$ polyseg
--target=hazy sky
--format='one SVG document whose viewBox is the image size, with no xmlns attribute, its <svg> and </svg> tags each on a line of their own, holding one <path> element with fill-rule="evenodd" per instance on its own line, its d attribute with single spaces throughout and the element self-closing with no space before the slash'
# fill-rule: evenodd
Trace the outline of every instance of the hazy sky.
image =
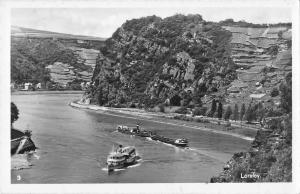
<svg viewBox="0 0 300 194">
<path fill-rule="evenodd" d="M 159 16 L 163 18 L 179 13 L 184 14 L 201 14 L 206 21 L 218 21 L 230 18 L 234 19 L 236 21 L 243 20 L 254 23 L 267 23 L 290 22 L 292 21 L 291 10 L 288 8 L 271 7 L 231 8 L 221 8 L 215 7 L 211 8 L 197 7 L 179 7 L 175 8 L 92 8 L 13 8 L 11 14 L 11 24 L 18 26 L 44 30 L 73 34 L 94 36 L 106 38 L 111 36 L 113 32 L 127 20 L 144 16 L 155 15 Z"/>
</svg>

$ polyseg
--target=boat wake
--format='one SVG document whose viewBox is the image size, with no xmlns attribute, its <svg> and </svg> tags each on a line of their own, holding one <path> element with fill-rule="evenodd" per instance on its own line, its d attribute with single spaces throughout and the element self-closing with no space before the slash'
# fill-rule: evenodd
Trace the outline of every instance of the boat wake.
<svg viewBox="0 0 300 194">
<path fill-rule="evenodd" d="M 32 161 L 33 159 L 39 160 L 40 156 L 35 152 L 37 151 L 32 151 L 22 154 L 16 154 L 12 156 L 11 157 L 11 170 L 16 170 L 29 169 L 33 166 Z"/>
<path fill-rule="evenodd" d="M 195 154 L 204 156 L 220 162 L 224 162 L 224 158 L 227 158 L 227 154 L 214 152 L 210 151 L 208 151 L 198 148 L 192 147 L 186 148 L 187 151 L 190 151 L 194 153 Z"/>
<path fill-rule="evenodd" d="M 120 169 L 114 169 L 114 171 L 117 171 L 115 172 L 120 171 L 126 170 L 126 168 L 122 168 Z M 106 167 L 105 167 L 100 170 L 107 172 L 108 172 L 108 168 Z"/>
</svg>

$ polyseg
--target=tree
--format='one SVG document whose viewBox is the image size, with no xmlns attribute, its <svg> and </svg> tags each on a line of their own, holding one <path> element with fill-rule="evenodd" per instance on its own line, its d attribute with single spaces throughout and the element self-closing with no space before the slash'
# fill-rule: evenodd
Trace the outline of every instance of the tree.
<svg viewBox="0 0 300 194">
<path fill-rule="evenodd" d="M 200 89 L 196 89 L 193 94 L 192 98 L 195 105 L 195 107 L 201 107 L 202 105 L 201 97 L 202 97 Z"/>
<path fill-rule="evenodd" d="M 209 117 L 213 117 L 214 114 L 216 110 L 216 101 L 214 98 L 212 101 L 211 109 L 208 114 Z"/>
<path fill-rule="evenodd" d="M 233 120 L 236 120 L 234 121 L 238 120 L 239 117 L 238 106 L 239 105 L 235 104 L 233 115 Z"/>
<path fill-rule="evenodd" d="M 245 120 L 249 123 L 251 123 L 255 118 L 254 109 L 255 108 L 251 106 L 251 105 L 250 103 L 246 111 L 244 116 L 244 120 Z"/>
<path fill-rule="evenodd" d="M 240 120 L 242 121 L 244 117 L 246 109 L 245 106 L 244 102 L 241 107 L 240 114 Z"/>
<path fill-rule="evenodd" d="M 286 113 L 290 113 L 292 110 L 292 73 L 290 73 L 286 76 L 285 81 L 286 82 L 281 83 L 279 87 L 280 95 L 280 106 Z"/>
<path fill-rule="evenodd" d="M 229 120 L 230 117 L 232 113 L 232 110 L 230 105 L 228 105 L 225 112 L 224 117 L 225 120 Z"/>
<path fill-rule="evenodd" d="M 217 114 L 217 116 L 220 120 L 222 118 L 223 110 L 223 106 L 221 102 L 219 102 L 218 107 Z"/>
<path fill-rule="evenodd" d="M 182 102 L 182 106 L 188 106 L 192 99 L 191 94 L 188 92 L 183 92 L 182 95 L 183 99 Z"/>
<path fill-rule="evenodd" d="M 255 112 L 257 119 L 258 117 L 258 119 L 260 123 L 263 119 L 265 115 L 265 109 L 262 103 L 260 101 L 257 106 L 256 114 Z"/>
<path fill-rule="evenodd" d="M 16 121 L 19 117 L 19 111 L 16 105 L 12 102 L 11 103 L 11 124 Z"/>
<path fill-rule="evenodd" d="M 279 91 L 277 87 L 273 88 L 270 94 L 271 97 L 275 97 L 279 95 Z"/>
</svg>

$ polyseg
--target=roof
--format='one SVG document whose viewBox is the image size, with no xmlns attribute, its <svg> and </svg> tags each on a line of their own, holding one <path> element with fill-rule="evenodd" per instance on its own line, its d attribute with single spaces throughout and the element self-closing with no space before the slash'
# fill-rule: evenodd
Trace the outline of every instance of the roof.
<svg viewBox="0 0 300 194">
<path fill-rule="evenodd" d="M 251 74 L 247 73 L 243 73 L 243 74 L 238 75 L 239 79 L 243 81 L 258 81 L 262 79 L 262 75 L 255 73 L 249 73 Z"/>
<path fill-rule="evenodd" d="M 231 83 L 231 87 L 227 89 L 230 90 L 231 90 L 235 88 L 243 88 L 248 87 L 248 84 L 247 84 L 243 82 L 238 80 L 235 80 Z"/>
<path fill-rule="evenodd" d="M 256 98 L 259 99 L 265 96 L 267 94 L 263 93 L 260 93 L 262 94 L 252 94 L 248 97 L 252 98 Z"/>
<path fill-rule="evenodd" d="M 110 154 L 109 157 L 113 157 L 111 156 L 118 157 L 124 157 L 124 155 L 118 152 L 114 152 Z"/>
</svg>

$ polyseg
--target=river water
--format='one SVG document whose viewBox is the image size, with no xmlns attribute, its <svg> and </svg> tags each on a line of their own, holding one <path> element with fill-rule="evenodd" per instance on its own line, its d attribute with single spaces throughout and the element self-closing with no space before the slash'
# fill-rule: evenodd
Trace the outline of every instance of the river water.
<svg viewBox="0 0 300 194">
<path fill-rule="evenodd" d="M 19 119 L 14 123 L 15 128 L 25 129 L 29 128 L 33 134 L 32 138 L 39 149 L 34 153 L 12 156 L 12 162 L 11 179 L 12 183 L 161 183 L 208 182 L 212 176 L 217 175 L 221 171 L 223 166 L 232 156 L 236 152 L 248 150 L 250 142 L 236 137 L 177 126 L 145 120 L 141 121 L 137 118 L 128 117 L 124 115 L 88 110 L 71 108 L 68 103 L 81 97 L 81 94 L 38 94 L 36 95 L 12 95 L 12 100 L 17 106 L 20 112 Z M 121 124 L 131 126 L 135 126 L 137 122 L 141 122 L 141 126 L 147 129 L 155 131 L 159 134 L 169 137 L 184 137 L 189 139 L 190 149 L 183 149 L 137 137 L 133 137 L 116 132 L 116 127 Z M 138 164 L 129 168 L 108 174 L 105 168 L 106 157 L 112 149 L 113 145 L 117 146 L 118 144 L 135 146 L 142 159 Z"/>
</svg>

